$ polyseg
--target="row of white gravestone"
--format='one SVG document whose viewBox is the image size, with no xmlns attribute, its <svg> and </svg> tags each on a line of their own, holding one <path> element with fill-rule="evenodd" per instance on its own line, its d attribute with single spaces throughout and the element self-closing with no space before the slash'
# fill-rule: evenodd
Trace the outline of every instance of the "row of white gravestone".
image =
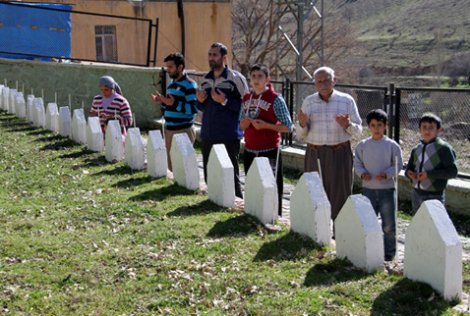
<svg viewBox="0 0 470 316">
<path fill-rule="evenodd" d="M 405 247 L 404 273 L 407 278 L 429 284 L 447 300 L 460 299 L 462 295 L 462 245 L 456 230 L 450 219 L 446 210 L 442 203 L 436 200 L 430 200 L 423 203 L 411 222 L 406 232 Z M 359 194 L 349 197 L 335 221 L 336 254 L 338 258 L 347 258 L 353 265 L 366 271 L 371 272 L 383 269 L 384 250 L 383 235 L 378 219 L 370 202 L 366 197 Z M 329 222 L 330 206 L 322 185 L 320 178 L 317 173 L 305 173 L 299 181 L 291 197 L 291 230 L 308 236 L 320 244 L 329 244 L 330 228 Z"/>
<path fill-rule="evenodd" d="M 405 246 L 405 276 L 413 280 L 428 283 L 448 300 L 462 297 L 462 245 L 455 229 L 443 205 L 438 201 L 425 201 L 413 218 L 406 233 Z M 347 258 L 356 267 L 371 272 L 382 269 L 384 256 L 383 235 L 377 217 L 368 199 L 361 195 L 351 195 L 336 219 L 336 253 L 339 258 Z M 318 173 L 304 173 L 291 196 L 290 214 L 292 231 L 308 236 L 321 245 L 329 245 L 331 237 L 330 205 Z M 260 157 L 255 159 L 247 175 L 245 190 L 245 212 L 256 217 L 264 224 L 273 223 L 277 217 L 277 188 L 272 169 L 267 158 Z M 214 145 L 208 163 L 208 197 L 217 204 L 227 207 L 233 206 L 234 196 L 233 166 L 223 145 Z M 108 126 L 106 137 L 107 160 L 120 160 L 126 157 L 126 162 L 133 168 L 143 168 L 143 143 L 138 128 L 129 129 L 124 148 L 122 142 L 120 126 L 118 120 L 112 120 Z M 177 183 L 193 191 L 199 187 L 199 175 L 195 151 L 186 133 L 174 135 L 172 149 L 170 153 L 173 165 L 174 178 Z M 166 176 L 166 149 L 160 131 L 151 131 L 147 142 L 148 164 L 147 168 L 150 175 L 155 177 Z M 87 147 L 91 140 L 98 142 L 97 135 L 103 139 L 98 117 L 90 117 L 87 132 Z M 84 128 L 82 113 L 77 110 L 74 114 L 82 124 L 76 124 L 76 128 Z M 70 117 L 69 107 L 61 107 L 63 115 Z M 48 104 L 48 113 L 55 113 L 53 104 Z M 40 114 L 42 99 L 36 102 Z M 37 123 L 39 116 L 37 112 L 34 117 Z M 5 96 L 3 88 L 2 101 Z"/>
<path fill-rule="evenodd" d="M 442 203 L 436 200 L 425 201 L 412 220 L 406 233 L 405 248 L 405 276 L 412 280 L 428 283 L 447 300 L 462 298 L 462 246 L 458 235 Z M 335 221 L 336 254 L 338 258 L 346 258 L 355 266 L 368 272 L 372 272 L 383 269 L 384 249 L 382 229 L 370 201 L 362 195 L 352 195 L 348 199 Z M 332 230 L 330 217 L 331 207 L 319 175 L 315 172 L 302 174 L 292 194 L 290 200 L 290 208 L 291 230 L 309 237 L 320 245 L 330 245 Z M 273 173 L 267 158 L 255 158 L 246 178 L 245 195 L 245 212 L 258 218 L 264 224 L 271 223 L 277 218 L 277 190 Z M 215 145 L 210 155 L 208 167 L 208 190 L 209 198 L 219 205 L 230 207 L 233 203 L 234 192 L 233 167 L 223 145 Z"/>
<path fill-rule="evenodd" d="M 125 159 L 126 163 L 133 169 L 140 170 L 145 168 L 145 149 L 139 128 L 128 128 L 126 139 L 123 144 L 119 120 L 110 120 L 107 129 L 106 138 L 103 137 L 99 117 L 89 117 L 87 122 L 83 109 L 75 109 L 72 117 L 70 107 L 66 106 L 58 108 L 57 103 L 48 103 L 45 109 L 43 98 L 38 98 L 28 94 L 26 102 L 23 94 L 0 84 L 0 108 L 21 118 L 25 118 L 36 127 L 44 128 L 52 132 L 57 133 L 64 137 L 68 137 L 80 144 L 85 144 L 89 150 L 97 152 L 105 151 L 105 156 L 108 161 L 119 161 Z M 148 161 L 148 173 L 153 177 L 167 176 L 166 148 L 160 131 L 150 131 L 147 147 Z M 189 155 L 174 152 L 175 159 L 181 162 L 182 168 L 176 168 L 177 181 L 191 189 L 199 187 L 199 180 L 195 181 L 194 173 L 188 172 L 188 178 L 185 173 L 178 170 L 194 170 L 194 163 L 188 168 Z M 185 152 L 189 152 L 185 141 L 177 140 L 182 146 L 176 146 Z"/>
</svg>

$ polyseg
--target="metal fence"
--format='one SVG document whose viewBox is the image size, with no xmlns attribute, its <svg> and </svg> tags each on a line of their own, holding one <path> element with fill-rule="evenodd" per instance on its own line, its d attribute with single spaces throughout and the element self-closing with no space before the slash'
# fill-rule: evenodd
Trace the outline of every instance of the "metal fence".
<svg viewBox="0 0 470 316">
<path fill-rule="evenodd" d="M 367 114 L 370 110 L 379 108 L 385 110 L 389 116 L 389 127 L 387 132 L 388 136 L 398 142 L 402 149 L 405 163 L 409 157 L 412 148 L 418 143 L 420 138 L 418 128 L 419 118 L 426 112 L 433 112 L 443 120 L 443 130 L 441 137 L 452 145 L 457 154 L 459 172 L 470 173 L 470 89 L 451 89 L 396 87 L 392 84 L 384 86 L 336 84 L 335 89 L 349 94 L 355 99 L 364 128 L 362 134 L 354 137 L 352 141 L 353 149 L 360 140 L 370 136 L 365 119 Z M 283 81 L 272 81 L 276 91 L 282 94 L 288 106 L 292 118 L 295 122 L 303 100 L 308 96 L 316 92 L 314 83 L 310 81 L 304 81 L 298 82 L 287 79 Z M 295 138 L 295 134 L 283 134 L 282 144 L 299 148 L 306 145 Z M 198 73 L 193 73 L 189 75 L 200 84 L 204 74 Z"/>
<path fill-rule="evenodd" d="M 79 11 L 68 10 L 51 7 L 41 7 L 42 3 L 28 4 L 17 2 L 0 2 L 0 16 L 4 15 L 0 25 L 3 30 L 11 30 L 18 34 L 13 40 L 19 44 L 13 46 L 10 39 L 0 36 L 0 54 L 9 58 L 36 59 L 63 62 L 78 62 L 83 61 L 144 66 L 148 67 L 151 63 L 155 65 L 158 36 L 158 17 L 154 21 L 147 19 Z M 53 13 L 70 14 L 69 20 L 55 23 L 59 26 L 47 24 L 47 15 Z M 14 18 L 10 18 L 6 16 L 10 10 L 19 16 L 29 17 L 20 23 Z M 64 37 L 50 36 L 46 33 L 55 34 L 60 33 L 71 32 Z M 38 53 L 38 47 L 45 46 L 49 48 Z M 57 52 L 70 52 L 69 57 Z M 32 23 L 31 19 L 36 21 L 39 23 Z M 41 34 L 40 38 L 34 34 Z"/>
<path fill-rule="evenodd" d="M 410 88 L 396 88 L 396 96 L 394 137 L 400 144 L 404 153 L 404 157 L 408 157 L 413 146 L 419 142 L 420 137 L 418 131 L 418 125 L 419 119 L 425 112 L 431 112 L 437 115 L 442 119 L 443 130 L 441 137 L 453 147 L 457 155 L 457 165 L 460 172 L 470 173 L 470 89 L 445 89 L 423 88 Z"/>
</svg>

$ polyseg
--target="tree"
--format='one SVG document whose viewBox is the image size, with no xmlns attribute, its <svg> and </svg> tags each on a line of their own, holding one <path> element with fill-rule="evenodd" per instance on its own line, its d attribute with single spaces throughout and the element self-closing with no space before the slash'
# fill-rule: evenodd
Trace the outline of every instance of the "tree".
<svg viewBox="0 0 470 316">
<path fill-rule="evenodd" d="M 256 0 L 234 0 L 232 18 L 234 27 L 233 42 L 233 58 L 236 66 L 242 73 L 247 74 L 250 66 L 255 63 L 265 63 L 273 72 L 274 76 L 293 78 L 295 72 L 296 56 L 289 44 L 278 30 L 279 25 L 295 41 L 297 34 L 297 24 L 296 17 L 293 13 L 296 9 L 293 1 L 280 1 Z M 325 1 L 324 46 L 324 63 L 334 68 L 341 67 L 341 74 L 356 72 L 356 67 L 349 58 L 351 52 L 359 49 L 354 32 L 347 19 L 343 15 L 344 10 L 340 10 L 340 4 L 344 1 Z M 306 14 L 304 26 L 303 57 L 303 64 L 309 72 L 320 66 L 320 58 L 319 54 L 321 46 L 320 36 L 321 28 L 321 21 L 312 8 Z"/>
</svg>

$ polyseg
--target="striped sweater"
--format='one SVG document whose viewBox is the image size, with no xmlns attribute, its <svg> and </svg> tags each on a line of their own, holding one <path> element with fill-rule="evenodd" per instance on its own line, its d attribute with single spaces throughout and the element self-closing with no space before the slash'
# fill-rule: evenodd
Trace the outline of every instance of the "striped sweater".
<svg viewBox="0 0 470 316">
<path fill-rule="evenodd" d="M 162 104 L 162 109 L 165 120 L 165 127 L 169 130 L 181 130 L 192 126 L 194 119 L 194 114 L 198 112 L 197 105 L 197 99 L 196 95 L 197 83 L 185 74 L 178 80 L 172 81 L 167 90 L 167 94 L 173 96 L 175 100 L 174 105 L 166 105 Z"/>
<path fill-rule="evenodd" d="M 109 98 L 113 98 L 111 102 L 106 108 L 103 104 L 103 99 L 104 99 L 102 95 L 98 95 L 94 97 L 90 112 L 90 116 L 96 116 L 100 115 L 100 121 L 103 132 L 105 134 L 106 126 L 108 121 L 116 118 L 120 121 L 121 129 L 121 133 L 126 136 L 126 127 L 132 126 L 132 113 L 127 99 L 120 95 L 115 93 Z"/>
</svg>

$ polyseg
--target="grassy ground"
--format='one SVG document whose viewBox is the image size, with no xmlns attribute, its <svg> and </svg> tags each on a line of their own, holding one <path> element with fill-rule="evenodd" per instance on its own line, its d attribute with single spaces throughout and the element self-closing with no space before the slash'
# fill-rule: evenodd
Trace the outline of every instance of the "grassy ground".
<svg viewBox="0 0 470 316">
<path fill-rule="evenodd" d="M 268 234 L 254 219 L 235 210 L 221 208 L 208 201 L 206 195 L 185 190 L 163 179 L 151 179 L 143 172 L 133 172 L 122 163 L 107 164 L 101 154 L 91 153 L 70 141 L 30 126 L 6 114 L 0 114 L 0 299 L 0 309 L 4 314 L 21 315 L 195 315 L 199 314 L 226 315 L 453 315 L 452 305 L 444 301 L 427 286 L 384 272 L 368 275 L 354 269 L 347 262 L 336 259 L 329 248 L 323 248 L 285 229 L 278 234 Z M 470 279 L 470 264 L 465 263 L 465 280 Z M 466 280 L 464 288 L 467 293 L 470 289 L 470 284 Z"/>
</svg>

